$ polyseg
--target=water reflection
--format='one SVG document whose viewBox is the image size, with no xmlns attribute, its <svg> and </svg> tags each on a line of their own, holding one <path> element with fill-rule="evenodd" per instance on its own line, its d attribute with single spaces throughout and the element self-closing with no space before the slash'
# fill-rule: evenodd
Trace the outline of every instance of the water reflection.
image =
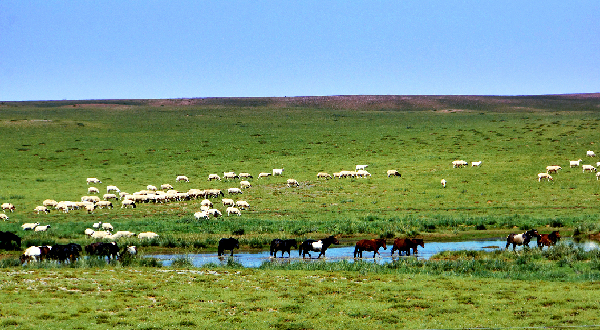
<svg viewBox="0 0 600 330">
<path fill-rule="evenodd" d="M 291 257 L 287 257 L 287 252 L 285 257 L 271 258 L 268 251 L 256 251 L 250 252 L 242 251 L 234 253 L 234 257 L 226 256 L 217 257 L 216 252 L 209 253 L 169 255 L 150 255 L 147 257 L 153 257 L 161 260 L 164 266 L 170 266 L 173 260 L 184 257 L 190 260 L 193 265 L 197 267 L 212 263 L 216 264 L 225 265 L 229 262 L 233 262 L 238 263 L 245 267 L 258 267 L 264 262 L 287 264 L 293 262 L 319 262 L 324 259 L 304 259 L 298 256 L 297 250 L 291 250 Z M 506 239 L 494 239 L 490 240 L 480 240 L 457 242 L 425 242 L 425 248 L 419 247 L 417 258 L 425 260 L 442 251 L 477 250 L 482 250 L 491 251 L 497 249 L 504 249 L 506 245 Z M 326 253 L 327 257 L 323 261 L 330 262 L 345 260 L 352 262 L 356 261 L 353 257 L 354 247 L 330 247 Z M 389 263 L 398 258 L 396 254 L 393 258 L 390 255 L 391 246 L 386 250 L 380 250 L 380 254 L 373 258 L 364 258 L 360 260 L 363 262 L 373 262 L 379 264 Z M 599 248 L 598 242 L 592 241 L 575 242 L 571 239 L 567 238 L 563 238 L 558 244 L 572 244 L 577 247 L 580 247 L 587 251 Z M 530 242 L 530 247 L 536 247 L 536 241 Z M 523 249 L 523 247 L 517 247 L 517 251 Z M 372 255 L 369 253 L 365 253 L 365 256 Z"/>
</svg>

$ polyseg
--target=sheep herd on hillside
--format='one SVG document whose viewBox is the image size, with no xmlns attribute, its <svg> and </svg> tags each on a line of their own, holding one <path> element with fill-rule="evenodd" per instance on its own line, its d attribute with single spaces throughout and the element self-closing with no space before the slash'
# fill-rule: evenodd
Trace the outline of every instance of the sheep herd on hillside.
<svg viewBox="0 0 600 330">
<path fill-rule="evenodd" d="M 573 168 L 581 166 L 583 173 L 588 172 L 596 172 L 596 179 L 600 181 L 600 172 L 597 172 L 597 167 L 600 167 L 600 162 L 596 162 L 596 166 L 588 164 L 581 164 L 582 159 L 576 160 L 569 160 L 569 167 Z M 562 167 L 559 165 L 548 165 L 546 168 L 546 172 L 542 172 L 538 173 L 538 181 L 540 182 L 544 179 L 547 181 L 552 181 L 555 179 L 549 174 L 554 173 L 558 173 L 559 170 L 562 170 Z M 586 153 L 586 157 L 596 157 L 595 151 L 589 150 Z"/>
</svg>

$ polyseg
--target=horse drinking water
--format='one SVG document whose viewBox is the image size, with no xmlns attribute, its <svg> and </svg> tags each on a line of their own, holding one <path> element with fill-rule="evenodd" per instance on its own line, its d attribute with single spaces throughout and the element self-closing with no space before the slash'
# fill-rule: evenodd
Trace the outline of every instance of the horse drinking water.
<svg viewBox="0 0 600 330">
<path fill-rule="evenodd" d="M 386 243 L 385 239 L 365 239 L 357 242 L 355 246 L 354 254 L 354 258 L 358 256 L 362 259 L 362 251 L 374 251 L 373 257 L 374 259 L 376 254 L 379 254 L 378 250 L 382 247 L 386 251 Z"/>
<path fill-rule="evenodd" d="M 299 254 L 304 258 L 307 253 L 311 259 L 310 251 L 321 252 L 317 258 L 318 260 L 321 256 L 325 257 L 325 252 L 328 247 L 332 244 L 340 244 L 338 240 L 334 236 L 330 236 L 320 240 L 314 240 L 310 239 L 306 240 L 300 245 L 299 250 Z"/>
</svg>

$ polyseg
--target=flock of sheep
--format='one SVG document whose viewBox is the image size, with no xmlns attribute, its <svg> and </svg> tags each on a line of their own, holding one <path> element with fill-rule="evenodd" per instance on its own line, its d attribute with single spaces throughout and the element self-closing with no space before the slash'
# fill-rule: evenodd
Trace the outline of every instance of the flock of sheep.
<svg viewBox="0 0 600 330">
<path fill-rule="evenodd" d="M 542 179 L 546 179 L 548 181 L 553 181 L 553 177 L 549 173 L 559 173 L 557 172 L 563 168 L 558 165 L 550 165 L 546 167 L 546 172 L 538 173 L 538 179 L 539 183 Z M 600 167 L 600 162 L 597 162 L 595 167 L 592 165 L 585 164 L 581 165 L 583 173 L 587 172 L 596 172 L 596 179 L 600 181 L 600 172 L 597 172 L 597 167 Z M 576 160 L 570 160 L 570 168 L 579 167 L 581 162 L 584 160 L 580 159 Z M 596 157 L 595 151 L 588 150 L 586 153 L 586 157 Z"/>
</svg>

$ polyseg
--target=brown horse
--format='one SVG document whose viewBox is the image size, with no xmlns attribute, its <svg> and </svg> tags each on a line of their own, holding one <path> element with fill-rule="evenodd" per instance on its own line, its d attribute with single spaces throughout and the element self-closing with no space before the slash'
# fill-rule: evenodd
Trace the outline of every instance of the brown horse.
<svg viewBox="0 0 600 330">
<path fill-rule="evenodd" d="M 539 235 L 537 240 L 537 244 L 541 251 L 542 248 L 543 250 L 543 246 L 547 246 L 549 247 L 555 245 L 557 241 L 561 238 L 559 231 L 553 231 L 552 233 L 548 234 L 541 234 Z"/>
<path fill-rule="evenodd" d="M 423 239 L 413 239 L 401 238 L 397 238 L 394 242 L 393 246 L 391 250 L 391 255 L 393 256 L 394 251 L 398 249 L 398 254 L 401 255 L 404 250 L 407 256 L 410 256 L 410 250 L 412 249 L 414 254 L 418 254 L 417 247 L 420 246 L 424 248 L 424 243 Z"/>
<path fill-rule="evenodd" d="M 354 254 L 354 258 L 358 256 L 362 259 L 362 251 L 374 251 L 373 259 L 375 255 L 380 253 L 377 251 L 382 247 L 386 251 L 386 243 L 385 239 L 373 239 L 369 240 L 365 239 L 357 242 L 355 247 Z"/>
</svg>

